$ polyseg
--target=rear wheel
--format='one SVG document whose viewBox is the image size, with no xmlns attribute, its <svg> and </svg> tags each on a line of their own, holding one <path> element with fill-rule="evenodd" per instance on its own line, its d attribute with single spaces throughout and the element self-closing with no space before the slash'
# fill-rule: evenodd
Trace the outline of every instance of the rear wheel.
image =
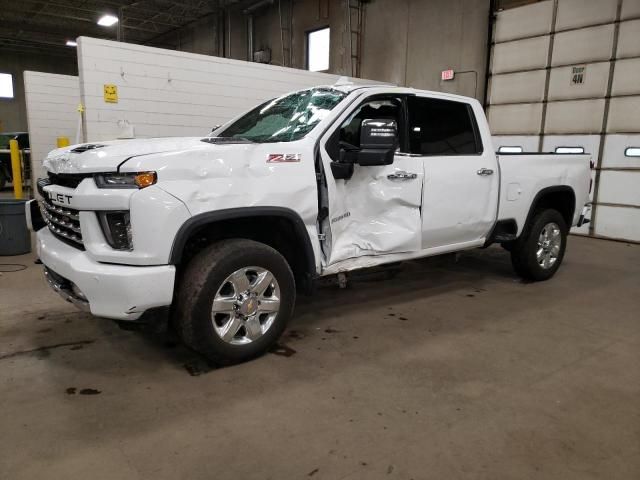
<svg viewBox="0 0 640 480">
<path fill-rule="evenodd" d="M 516 273 L 525 279 L 539 281 L 547 280 L 553 276 L 561 265 L 565 251 L 568 231 L 564 217 L 556 210 L 548 209 L 537 212 L 521 236 L 513 244 L 511 250 L 512 263 Z"/>
<path fill-rule="evenodd" d="M 292 271 L 282 255 L 267 245 L 244 239 L 233 239 L 218 242 L 208 247 L 193 258 L 187 267 L 179 287 L 175 320 L 183 340 L 187 345 L 205 356 L 216 364 L 225 365 L 246 361 L 263 353 L 277 341 L 292 314 L 295 301 L 295 281 Z"/>
</svg>

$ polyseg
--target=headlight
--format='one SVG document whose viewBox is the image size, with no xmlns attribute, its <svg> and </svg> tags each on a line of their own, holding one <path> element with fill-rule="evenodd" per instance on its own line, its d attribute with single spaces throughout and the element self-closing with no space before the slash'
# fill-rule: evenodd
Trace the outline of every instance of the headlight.
<svg viewBox="0 0 640 480">
<path fill-rule="evenodd" d="M 156 172 L 139 172 L 137 173 L 111 173 L 99 174 L 95 176 L 95 181 L 98 188 L 144 188 L 152 185 L 157 182 L 157 176 Z"/>
</svg>

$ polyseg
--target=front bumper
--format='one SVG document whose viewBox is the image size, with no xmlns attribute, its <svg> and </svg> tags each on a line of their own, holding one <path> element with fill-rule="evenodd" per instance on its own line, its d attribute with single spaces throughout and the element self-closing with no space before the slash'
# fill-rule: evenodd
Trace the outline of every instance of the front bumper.
<svg viewBox="0 0 640 480">
<path fill-rule="evenodd" d="M 37 231 L 37 252 L 40 259 L 48 270 L 47 279 L 49 285 L 67 300 L 97 316 L 122 320 L 137 320 L 147 309 L 171 305 L 175 278 L 175 267 L 170 265 L 152 266 L 133 266 L 101 263 L 92 259 L 87 252 L 68 245 L 57 238 L 45 227 Z M 77 289 L 72 288 L 74 284 Z"/>
</svg>

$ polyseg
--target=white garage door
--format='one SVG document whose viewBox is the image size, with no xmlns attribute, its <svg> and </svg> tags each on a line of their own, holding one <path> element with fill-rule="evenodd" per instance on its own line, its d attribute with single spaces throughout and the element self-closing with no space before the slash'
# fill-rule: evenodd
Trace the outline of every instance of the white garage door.
<svg viewBox="0 0 640 480">
<path fill-rule="evenodd" d="M 592 194 L 594 209 L 592 224 L 573 232 L 640 242 L 640 80 L 640 0 L 548 0 L 497 12 L 491 62 L 488 104 L 488 115 L 497 148 L 520 149 L 524 151 L 580 152 L 591 153 L 597 162 L 593 173 L 594 187 Z"/>
</svg>

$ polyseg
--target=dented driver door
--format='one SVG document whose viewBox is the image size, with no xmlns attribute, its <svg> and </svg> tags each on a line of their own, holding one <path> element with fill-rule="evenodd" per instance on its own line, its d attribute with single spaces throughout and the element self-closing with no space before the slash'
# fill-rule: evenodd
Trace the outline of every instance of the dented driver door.
<svg viewBox="0 0 640 480">
<path fill-rule="evenodd" d="M 374 265 L 397 260 L 388 258 L 393 254 L 409 254 L 420 250 L 422 242 L 421 213 L 422 190 L 424 177 L 422 160 L 405 152 L 405 100 L 398 96 L 376 96 L 365 100 L 343 115 L 337 123 L 339 129 L 328 133 L 325 148 L 320 148 L 326 170 L 328 201 L 328 215 L 323 224 L 325 239 L 323 243 L 326 265 L 330 271 L 332 266 L 338 271 Z M 392 119 L 397 121 L 400 147 L 396 151 L 392 165 L 369 166 L 353 165 L 353 174 L 348 178 L 337 178 L 329 165 L 340 156 L 335 144 L 335 138 L 357 147 L 361 124 L 364 119 Z"/>
</svg>

